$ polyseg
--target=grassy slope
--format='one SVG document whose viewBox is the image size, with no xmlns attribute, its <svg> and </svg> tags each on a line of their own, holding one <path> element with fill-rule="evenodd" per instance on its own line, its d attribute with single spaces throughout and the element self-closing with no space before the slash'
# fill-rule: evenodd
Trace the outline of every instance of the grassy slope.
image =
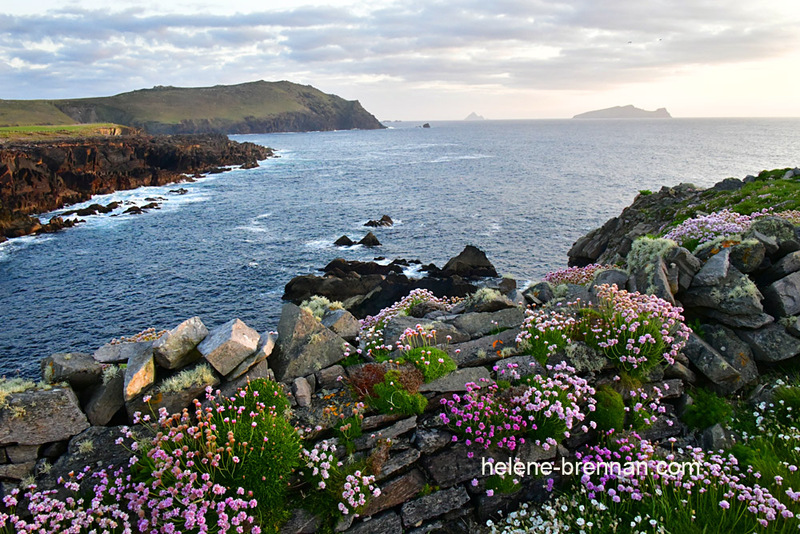
<svg viewBox="0 0 800 534">
<path fill-rule="evenodd" d="M 0 141 L 11 140 L 43 140 L 61 138 L 109 135 L 111 131 L 126 133 L 131 130 L 130 128 L 110 123 L 97 123 L 93 124 L 73 124 L 51 125 L 18 126 L 0 127 Z"/>
<path fill-rule="evenodd" d="M 0 100 L 0 127 L 26 126 L 37 125 L 61 125 L 76 124 L 76 121 L 57 108 L 51 101 L 41 100 Z"/>
</svg>

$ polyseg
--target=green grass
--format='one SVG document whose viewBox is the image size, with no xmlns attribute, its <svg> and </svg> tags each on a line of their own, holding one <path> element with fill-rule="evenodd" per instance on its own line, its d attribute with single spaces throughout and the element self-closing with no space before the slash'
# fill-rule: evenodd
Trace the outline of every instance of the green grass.
<svg viewBox="0 0 800 534">
<path fill-rule="evenodd" d="M 0 127 L 9 127 L 27 125 L 75 124 L 77 121 L 64 113 L 54 105 L 51 101 L 41 100 L 0 100 Z"/>
<path fill-rule="evenodd" d="M 0 139 L 11 140 L 38 140 L 56 138 L 85 137 L 87 136 L 112 135 L 114 131 L 121 133 L 130 131 L 130 128 L 111 123 L 96 123 L 94 124 L 73 124 L 39 125 L 10 126 L 0 127 Z"/>
</svg>

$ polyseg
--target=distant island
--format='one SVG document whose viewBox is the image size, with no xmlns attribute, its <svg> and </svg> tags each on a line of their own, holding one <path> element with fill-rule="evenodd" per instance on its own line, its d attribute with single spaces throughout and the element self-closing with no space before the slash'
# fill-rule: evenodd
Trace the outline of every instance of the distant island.
<svg viewBox="0 0 800 534">
<path fill-rule="evenodd" d="M 617 106 L 604 109 L 591 111 L 579 114 L 574 116 L 575 119 L 624 119 L 647 118 L 672 118 L 666 108 L 659 108 L 654 111 L 649 111 L 634 107 L 633 105 L 627 105 L 625 106 Z"/>
<path fill-rule="evenodd" d="M 327 94 L 311 86 L 284 81 L 276 82 L 257 81 L 237 85 L 191 88 L 164 86 L 138 90 L 107 97 L 54 100 L 0 100 L 0 129 L 11 129 L 45 125 L 74 125 L 104 123 L 131 128 L 150 134 L 177 134 L 214 133 L 233 134 L 361 129 L 379 129 L 385 127 L 357 101 L 348 101 L 335 95 Z"/>
<path fill-rule="evenodd" d="M 486 119 L 482 116 L 474 112 L 471 112 L 464 120 L 468 121 L 477 120 L 484 120 Z"/>
</svg>

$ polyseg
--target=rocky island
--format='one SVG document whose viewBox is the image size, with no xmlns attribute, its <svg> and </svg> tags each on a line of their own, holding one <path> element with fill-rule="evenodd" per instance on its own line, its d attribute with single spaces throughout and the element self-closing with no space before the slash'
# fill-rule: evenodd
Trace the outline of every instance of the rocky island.
<svg viewBox="0 0 800 534">
<path fill-rule="evenodd" d="M 596 524 L 605 529 L 640 523 L 668 530 L 686 523 L 701 532 L 797 528 L 796 478 L 800 382 L 786 373 L 800 356 L 800 167 L 723 180 L 707 190 L 684 184 L 641 193 L 623 213 L 575 242 L 567 266 L 524 288 L 498 274 L 485 253 L 470 245 L 441 268 L 426 265 L 427 277 L 413 281 L 402 274 L 405 259 L 388 264 L 334 260 L 318 275 L 299 276 L 287 284 L 278 332 L 257 332 L 237 318 L 209 330 L 197 316 L 160 333 L 153 330 L 111 341 L 85 353 L 55 354 L 42 360 L 42 384 L 13 379 L 0 381 L 0 478 L 7 496 L 0 529 L 23 525 L 89 526 L 113 518 L 113 531 L 164 532 L 193 528 L 199 516 L 223 531 L 301 533 L 504 532 Z M 661 476 L 597 472 L 598 465 L 628 455 L 653 469 L 684 460 L 698 472 L 666 472 Z M 674 506 L 691 495 L 692 506 Z M 25 501 L 17 488 L 31 488 Z"/>
<path fill-rule="evenodd" d="M 671 116 L 665 108 L 659 108 L 654 111 L 649 111 L 634 107 L 633 105 L 627 105 L 625 106 L 618 106 L 582 113 L 574 116 L 573 119 L 625 119 L 648 118 L 671 118 Z"/>
</svg>

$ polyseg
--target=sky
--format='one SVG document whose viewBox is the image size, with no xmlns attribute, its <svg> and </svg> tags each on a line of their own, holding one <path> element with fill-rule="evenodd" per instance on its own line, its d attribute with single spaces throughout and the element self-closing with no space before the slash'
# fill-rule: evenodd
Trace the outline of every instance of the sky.
<svg viewBox="0 0 800 534">
<path fill-rule="evenodd" d="M 105 96 L 158 85 L 196 87 L 264 80 L 290 80 L 358 101 L 381 120 L 461 120 L 473 111 L 489 119 L 567 118 L 584 111 L 629 104 L 646 109 L 667 108 L 674 117 L 800 117 L 800 2 L 793 0 L 425 0 L 318 1 L 228 0 L 215 2 L 178 0 L 0 0 L 0 99 L 48 99 Z"/>
</svg>

